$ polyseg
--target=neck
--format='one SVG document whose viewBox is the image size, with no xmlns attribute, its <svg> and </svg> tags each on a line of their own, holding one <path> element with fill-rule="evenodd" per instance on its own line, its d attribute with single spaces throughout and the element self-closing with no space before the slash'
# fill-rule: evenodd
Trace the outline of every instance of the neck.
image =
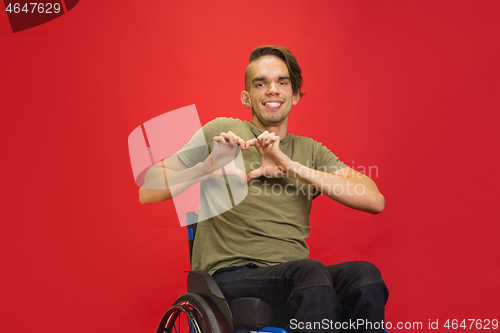
<svg viewBox="0 0 500 333">
<path fill-rule="evenodd" d="M 274 133 L 281 139 L 285 138 L 287 134 L 287 123 L 288 117 L 278 124 L 271 124 L 267 125 L 260 122 L 258 118 L 254 117 L 252 117 L 252 122 L 256 127 L 262 131 L 262 132 L 267 131 L 270 133 Z"/>
</svg>

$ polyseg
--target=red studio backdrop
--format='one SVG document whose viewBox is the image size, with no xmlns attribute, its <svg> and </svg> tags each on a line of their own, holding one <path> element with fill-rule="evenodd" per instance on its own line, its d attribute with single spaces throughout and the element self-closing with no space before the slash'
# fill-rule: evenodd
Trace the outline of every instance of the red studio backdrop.
<svg viewBox="0 0 500 333">
<path fill-rule="evenodd" d="M 498 134 L 500 103 L 500 2 L 496 0 L 474 1 L 193 1 L 86 1 L 51 21 L 13 34 L 7 12 L 0 12 L 1 63 L 0 68 L 0 94 L 2 158 L 0 328 L 2 333 L 36 332 L 154 332 L 163 313 L 178 295 L 186 291 L 184 272 L 189 269 L 186 229 L 179 227 L 173 202 L 141 206 L 130 163 L 127 142 L 128 135 L 144 122 L 172 110 L 195 104 L 202 124 L 220 115 L 250 120 L 252 114 L 239 103 L 249 51 L 262 44 L 285 44 L 295 53 L 303 70 L 305 95 L 291 113 L 288 131 L 320 140 L 348 165 L 373 177 L 387 201 L 384 213 L 374 216 L 351 210 L 322 196 L 314 201 L 311 216 L 310 257 L 329 263 L 351 260 L 368 260 L 378 265 L 390 290 L 385 319 L 393 324 L 420 322 L 425 332 L 430 322 L 438 321 L 440 331 L 448 319 L 498 320 L 500 291 L 498 190 L 499 182 Z"/>
</svg>

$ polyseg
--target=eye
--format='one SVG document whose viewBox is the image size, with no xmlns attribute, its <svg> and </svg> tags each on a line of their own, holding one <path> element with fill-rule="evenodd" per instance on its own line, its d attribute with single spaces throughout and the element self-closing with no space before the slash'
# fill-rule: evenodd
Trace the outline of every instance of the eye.
<svg viewBox="0 0 500 333">
<path fill-rule="evenodd" d="M 258 83 L 254 86 L 259 87 L 263 87 L 264 85 L 264 83 Z"/>
<path fill-rule="evenodd" d="M 289 83 L 286 81 L 282 81 L 278 83 L 280 84 L 278 85 L 283 86 L 285 86 Z"/>
</svg>

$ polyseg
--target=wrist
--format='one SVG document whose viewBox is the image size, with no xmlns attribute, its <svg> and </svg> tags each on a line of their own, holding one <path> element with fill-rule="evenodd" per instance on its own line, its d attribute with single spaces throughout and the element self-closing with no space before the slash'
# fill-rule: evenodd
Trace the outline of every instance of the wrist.
<svg viewBox="0 0 500 333">
<path fill-rule="evenodd" d="M 206 161 L 200 162 L 195 166 L 198 170 L 202 177 L 204 177 L 212 175 L 214 171 L 213 168 L 212 159 L 211 161 L 210 155 L 209 157 L 204 160 Z"/>
<path fill-rule="evenodd" d="M 284 170 L 286 173 L 288 177 L 301 180 L 300 179 L 300 172 L 301 170 L 304 166 L 298 162 L 294 161 L 291 160 L 284 168 Z"/>
</svg>

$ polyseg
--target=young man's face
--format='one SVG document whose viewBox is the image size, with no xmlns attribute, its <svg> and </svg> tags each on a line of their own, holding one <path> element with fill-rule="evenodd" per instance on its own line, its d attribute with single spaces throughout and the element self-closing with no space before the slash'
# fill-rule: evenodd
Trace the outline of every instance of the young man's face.
<svg viewBox="0 0 500 333">
<path fill-rule="evenodd" d="M 247 91 L 242 92 L 242 102 L 245 107 L 252 108 L 252 121 L 258 125 L 265 127 L 273 127 L 282 124 L 286 119 L 291 110 L 292 106 L 298 103 L 300 96 L 299 94 L 293 95 L 292 85 L 287 67 L 284 61 L 277 57 L 273 56 L 264 56 L 251 62 L 247 70 Z"/>
</svg>

